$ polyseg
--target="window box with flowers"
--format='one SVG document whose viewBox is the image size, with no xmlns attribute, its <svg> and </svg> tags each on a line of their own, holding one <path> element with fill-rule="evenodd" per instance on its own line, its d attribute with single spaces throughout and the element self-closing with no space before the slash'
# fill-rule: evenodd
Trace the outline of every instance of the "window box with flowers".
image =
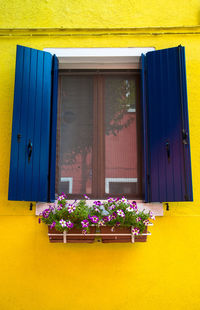
<svg viewBox="0 0 200 310">
<path fill-rule="evenodd" d="M 86 195 L 84 200 L 75 201 L 72 203 L 67 202 L 67 198 L 65 194 L 59 196 L 57 202 L 52 206 L 42 212 L 39 222 L 43 222 L 48 225 L 48 233 L 50 242 L 56 242 L 73 243 L 77 242 L 86 243 L 93 243 L 96 237 L 101 237 L 102 242 L 106 243 L 113 242 L 145 242 L 149 234 L 146 227 L 153 224 L 148 220 L 155 219 L 152 213 L 145 210 L 141 211 L 138 210 L 136 202 L 131 202 L 124 198 L 109 198 L 104 201 L 94 201 L 93 206 L 88 206 L 87 201 L 88 197 Z"/>
</svg>

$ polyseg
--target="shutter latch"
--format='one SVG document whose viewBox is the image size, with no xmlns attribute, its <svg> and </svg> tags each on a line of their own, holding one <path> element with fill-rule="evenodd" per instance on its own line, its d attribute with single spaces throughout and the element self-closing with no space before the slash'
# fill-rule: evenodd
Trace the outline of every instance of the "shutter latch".
<svg viewBox="0 0 200 310">
<path fill-rule="evenodd" d="M 182 131 L 182 141 L 184 145 L 187 145 L 188 143 L 188 134 L 184 128 Z"/>
<path fill-rule="evenodd" d="M 18 133 L 17 136 L 17 142 L 20 143 L 21 138 L 21 134 Z"/>
</svg>

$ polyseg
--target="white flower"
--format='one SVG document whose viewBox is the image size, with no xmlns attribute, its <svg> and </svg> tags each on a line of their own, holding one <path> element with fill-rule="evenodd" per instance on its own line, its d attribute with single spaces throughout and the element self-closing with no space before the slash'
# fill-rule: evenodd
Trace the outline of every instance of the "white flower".
<svg viewBox="0 0 200 310">
<path fill-rule="evenodd" d="M 62 218 L 59 222 L 62 227 L 66 227 L 66 220 L 65 222 Z"/>
<path fill-rule="evenodd" d="M 133 212 L 134 210 L 130 205 L 126 210 L 129 212 Z"/>
</svg>

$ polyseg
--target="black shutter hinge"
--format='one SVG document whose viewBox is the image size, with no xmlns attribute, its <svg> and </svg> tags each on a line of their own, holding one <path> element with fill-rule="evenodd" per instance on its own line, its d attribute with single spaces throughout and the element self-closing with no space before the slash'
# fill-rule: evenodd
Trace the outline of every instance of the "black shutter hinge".
<svg viewBox="0 0 200 310">
<path fill-rule="evenodd" d="M 169 205 L 170 204 L 166 203 L 166 210 L 169 211 Z"/>
<path fill-rule="evenodd" d="M 188 143 L 188 134 L 184 128 L 182 131 L 182 141 L 184 145 L 187 145 Z"/>
<path fill-rule="evenodd" d="M 34 204 L 30 203 L 30 207 L 29 210 L 32 211 L 33 205 Z"/>
</svg>

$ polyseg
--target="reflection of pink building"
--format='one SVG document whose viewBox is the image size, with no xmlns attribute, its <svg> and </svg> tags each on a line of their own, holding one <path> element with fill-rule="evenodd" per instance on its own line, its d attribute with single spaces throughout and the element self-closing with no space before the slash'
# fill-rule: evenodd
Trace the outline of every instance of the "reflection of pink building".
<svg viewBox="0 0 200 310">
<path fill-rule="evenodd" d="M 126 124 L 130 119 L 132 120 L 127 128 L 125 127 L 119 130 L 119 132 L 115 135 L 111 133 L 105 136 L 105 187 L 110 182 L 117 182 L 121 183 L 126 182 L 137 182 L 138 173 L 137 168 L 137 147 L 136 124 L 136 113 L 132 112 L 130 113 L 126 113 L 120 123 L 120 125 Z M 83 188 L 83 184 L 85 184 L 85 193 L 92 194 L 92 156 L 91 152 L 84 155 L 80 154 L 76 156 L 76 163 L 72 165 L 68 166 L 62 166 L 61 173 L 61 181 L 65 182 L 69 182 L 69 192 L 74 193 L 81 193 Z"/>
</svg>

